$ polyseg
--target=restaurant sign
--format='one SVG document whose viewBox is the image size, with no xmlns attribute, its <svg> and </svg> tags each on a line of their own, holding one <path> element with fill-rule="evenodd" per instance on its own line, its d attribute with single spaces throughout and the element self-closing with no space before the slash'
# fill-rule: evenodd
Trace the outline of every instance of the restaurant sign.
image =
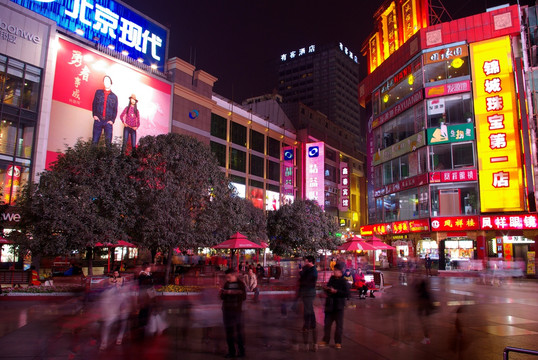
<svg viewBox="0 0 538 360">
<path fill-rule="evenodd" d="M 431 219 L 431 229 L 434 231 L 451 231 L 474 230 L 478 230 L 480 225 L 479 216 L 457 216 L 453 217 L 437 217 Z"/>
<path fill-rule="evenodd" d="M 427 139 L 428 145 L 433 145 L 451 143 L 462 142 L 474 140 L 475 136 L 474 131 L 474 125 L 471 123 L 464 123 L 466 124 L 449 125 L 443 124 L 438 128 L 427 128 Z"/>
<path fill-rule="evenodd" d="M 536 214 L 516 215 L 505 215 L 485 216 L 481 216 L 480 220 L 482 230 L 531 230 L 538 229 L 538 217 Z"/>
<path fill-rule="evenodd" d="M 477 169 L 471 169 L 469 170 L 457 170 L 438 172 L 433 172 L 429 173 L 429 182 L 433 184 L 434 183 L 458 182 L 473 181 L 477 180 Z"/>
<path fill-rule="evenodd" d="M 412 188 L 428 184 L 428 174 L 421 174 L 401 181 L 390 184 L 378 189 L 374 192 L 374 197 L 382 196 Z"/>
<path fill-rule="evenodd" d="M 465 81 L 460 81 L 452 83 L 433 86 L 425 88 L 425 97 L 428 98 L 443 96 L 461 93 L 466 92 L 471 92 L 471 85 L 469 80 L 463 80 Z"/>
</svg>

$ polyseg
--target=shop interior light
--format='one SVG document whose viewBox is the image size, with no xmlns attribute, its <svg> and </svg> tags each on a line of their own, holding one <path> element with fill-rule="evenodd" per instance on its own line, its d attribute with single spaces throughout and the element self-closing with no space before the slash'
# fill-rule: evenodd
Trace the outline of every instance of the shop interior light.
<svg viewBox="0 0 538 360">
<path fill-rule="evenodd" d="M 456 58 L 451 62 L 451 66 L 456 69 L 458 69 L 464 64 L 464 60 L 463 60 L 460 58 Z"/>
<path fill-rule="evenodd" d="M 414 79 L 415 81 L 413 74 L 409 75 L 408 79 L 408 83 L 409 85 L 413 85 L 414 83 Z"/>
<path fill-rule="evenodd" d="M 383 102 L 386 103 L 389 101 L 389 95 L 387 94 L 386 93 L 383 97 Z"/>
</svg>

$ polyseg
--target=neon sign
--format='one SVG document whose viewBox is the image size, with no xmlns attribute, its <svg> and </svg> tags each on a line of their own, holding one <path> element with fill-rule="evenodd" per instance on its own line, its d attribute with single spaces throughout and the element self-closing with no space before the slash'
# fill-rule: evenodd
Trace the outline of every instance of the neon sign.
<svg viewBox="0 0 538 360">
<path fill-rule="evenodd" d="M 306 199 L 316 201 L 323 209 L 324 205 L 324 142 L 317 142 L 315 143 L 310 143 L 306 145 L 305 158 L 306 167 L 305 172 L 306 174 L 305 179 Z"/>
</svg>

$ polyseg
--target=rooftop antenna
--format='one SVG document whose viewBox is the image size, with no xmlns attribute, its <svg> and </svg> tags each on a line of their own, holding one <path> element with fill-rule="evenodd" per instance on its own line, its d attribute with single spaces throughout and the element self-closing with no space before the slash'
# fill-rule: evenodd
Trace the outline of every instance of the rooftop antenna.
<svg viewBox="0 0 538 360">
<path fill-rule="evenodd" d="M 447 10 L 445 6 L 443 5 L 442 0 L 429 0 L 429 9 L 430 25 L 435 25 L 443 22 L 452 21 L 453 19 L 449 12 Z"/>
</svg>

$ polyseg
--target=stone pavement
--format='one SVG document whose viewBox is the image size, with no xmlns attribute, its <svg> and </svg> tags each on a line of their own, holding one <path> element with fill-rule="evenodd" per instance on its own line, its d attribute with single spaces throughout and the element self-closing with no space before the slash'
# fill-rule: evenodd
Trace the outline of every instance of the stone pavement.
<svg viewBox="0 0 538 360">
<path fill-rule="evenodd" d="M 399 285 L 397 272 L 385 272 L 386 282 L 394 285 L 374 299 L 352 299 L 353 307 L 346 309 L 343 349 L 325 348 L 315 353 L 298 351 L 296 345 L 300 342 L 302 319 L 292 309 L 293 301 L 266 297 L 258 305 L 249 301 L 246 305 L 246 329 L 247 359 L 339 359 L 343 358 L 374 359 L 501 359 L 504 346 L 511 346 L 538 349 L 538 283 L 534 281 L 519 281 L 498 286 L 483 285 L 473 278 L 431 278 L 431 288 L 438 306 L 436 311 L 427 318 L 426 325 L 430 332 L 431 344 L 422 345 L 423 329 L 415 308 L 413 278 L 408 279 L 408 285 Z M 99 351 L 100 323 L 97 319 L 80 313 L 80 303 L 0 302 L 0 359 L 220 359 L 225 352 L 224 332 L 221 326 L 220 305 L 214 293 L 206 296 L 205 301 L 187 306 L 184 301 L 167 301 L 161 305 L 170 327 L 159 337 L 144 338 L 136 331 L 130 332 L 122 345 L 111 344 L 105 351 Z M 323 316 L 322 307 L 324 299 L 316 299 L 319 338 L 321 338 Z M 458 337 L 455 325 L 457 318 L 462 330 Z M 287 316 L 282 315 L 282 303 L 286 304 Z M 509 359 L 525 359 L 512 354 Z"/>
</svg>

